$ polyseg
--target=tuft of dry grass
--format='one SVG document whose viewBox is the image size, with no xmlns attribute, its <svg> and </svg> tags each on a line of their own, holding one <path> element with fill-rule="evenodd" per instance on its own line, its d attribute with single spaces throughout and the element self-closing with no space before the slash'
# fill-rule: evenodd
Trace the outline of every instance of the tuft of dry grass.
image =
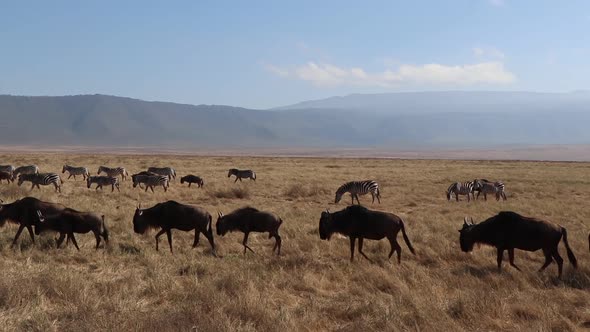
<svg viewBox="0 0 590 332">
<path fill-rule="evenodd" d="M 28 331 L 68 330 L 233 331 L 401 330 L 406 331 L 537 330 L 575 331 L 590 327 L 590 255 L 587 241 L 590 228 L 590 163 L 356 159 L 209 157 L 134 155 L 13 154 L 4 156 L 1 163 L 38 164 L 42 171 L 60 171 L 63 163 L 84 166 L 95 172 L 98 165 L 124 166 L 133 173 L 152 165 L 170 165 L 182 176 L 190 173 L 202 175 L 208 183 L 203 190 L 195 190 L 172 180 L 169 191 L 144 192 L 127 181 L 121 182 L 121 193 L 86 189 L 84 181 L 65 180 L 62 195 L 48 188 L 33 191 L 15 184 L 0 184 L 0 198 L 9 202 L 28 195 L 105 215 L 111 241 L 105 249 L 94 250 L 94 237 L 90 234 L 77 236 L 82 251 L 77 252 L 71 243 L 67 248 L 55 249 L 55 234 L 41 235 L 33 245 L 24 231 L 15 250 L 9 247 L 17 228 L 9 222 L 0 229 L 0 324 L 3 330 Z M 276 257 L 270 253 L 275 239 L 268 240 L 267 234 L 251 234 L 248 245 L 257 253 L 242 255 L 241 233 L 214 238 L 221 258 L 213 257 L 203 236 L 198 248 L 190 248 L 195 234 L 173 230 L 175 254 L 169 254 L 165 235 L 160 238 L 160 251 L 155 251 L 154 230 L 143 235 L 133 234 L 132 217 L 137 204 L 147 207 L 169 199 L 202 207 L 214 215 L 248 205 L 277 214 L 285 221 L 279 230 L 283 239 L 282 256 Z M 516 262 L 524 272 L 516 271 L 505 264 L 503 273 L 496 273 L 494 249 L 483 246 L 468 255 L 460 251 L 457 232 L 465 215 L 480 221 L 504 209 L 551 220 L 568 228 L 568 239 L 581 265 L 575 272 L 566 262 L 563 280 L 557 280 L 555 263 L 543 273 L 535 272 L 543 264 L 543 254 L 516 251 Z M 334 192 L 343 182 L 376 178 L 382 189 L 382 204 L 371 204 L 370 196 L 359 197 L 369 207 L 398 214 L 404 219 L 407 233 L 418 254 L 413 257 L 402 242 L 402 265 L 386 259 L 389 247 L 386 241 L 365 241 L 364 252 L 376 262 L 372 264 L 360 257 L 350 264 L 348 239 L 333 237 L 330 242 L 318 239 L 318 218 L 324 209 L 338 210 L 350 203 L 349 197 L 334 205 Z M 481 177 L 505 181 L 509 201 L 448 202 L 444 193 L 449 183 Z M 235 165 L 248 165 L 260 175 L 257 180 L 234 184 L 227 176 L 227 169 Z"/>
</svg>

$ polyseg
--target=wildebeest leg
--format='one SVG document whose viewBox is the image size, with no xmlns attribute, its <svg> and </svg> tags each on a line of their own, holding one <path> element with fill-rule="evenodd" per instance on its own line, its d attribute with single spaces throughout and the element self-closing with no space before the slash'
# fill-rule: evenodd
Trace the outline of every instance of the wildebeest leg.
<svg viewBox="0 0 590 332">
<path fill-rule="evenodd" d="M 66 236 L 66 234 L 64 233 L 60 233 L 60 235 L 58 239 L 56 240 L 57 248 L 59 249 L 64 240 Z"/>
<path fill-rule="evenodd" d="M 352 263 L 354 258 L 354 254 L 355 242 L 356 238 L 355 238 L 351 236 L 350 239 L 350 243 L 351 257 L 351 261 Z"/>
<path fill-rule="evenodd" d="M 159 237 L 167 231 L 163 229 L 161 230 L 155 235 L 156 245 L 156 249 L 158 252 L 159 248 Z"/>
<path fill-rule="evenodd" d="M 73 232 L 69 233 L 68 235 L 71 239 L 73 243 L 78 251 L 80 250 L 76 240 Z"/>
<path fill-rule="evenodd" d="M 94 249 L 98 250 L 101 239 L 99 233 L 95 231 L 94 230 L 94 234 L 96 239 L 96 248 Z"/>
<path fill-rule="evenodd" d="M 394 252 L 394 250 L 397 254 L 398 264 L 401 264 L 401 247 L 397 241 L 396 237 L 390 237 L 392 238 L 387 237 L 390 242 L 391 249 L 389 254 L 388 259 L 388 261 Z"/>
<path fill-rule="evenodd" d="M 363 244 L 363 239 L 361 236 L 358 241 L 358 251 L 362 256 L 368 260 L 372 263 L 374 262 L 366 256 L 362 250 Z"/>
<path fill-rule="evenodd" d="M 246 254 L 246 249 L 250 250 L 253 254 L 255 252 L 247 245 L 248 235 L 249 237 L 249 232 L 245 232 L 244 238 L 242 243 L 244 246 L 244 254 Z"/>
<path fill-rule="evenodd" d="M 556 246 L 552 253 L 552 255 L 556 262 L 558 266 L 558 278 L 561 278 L 563 266 L 563 259 L 559 254 L 559 253 Z"/>
<path fill-rule="evenodd" d="M 173 253 L 172 244 L 172 234 L 170 229 L 169 228 L 166 232 L 168 241 L 169 243 L 169 245 L 171 253 Z"/>
<path fill-rule="evenodd" d="M 200 230 L 199 232 L 196 228 L 195 230 L 195 235 L 193 244 L 193 248 L 198 246 L 198 244 L 200 240 Z"/>
<path fill-rule="evenodd" d="M 190 188 L 191 187 L 191 183 L 190 181 L 188 187 Z"/>
<path fill-rule="evenodd" d="M 32 191 L 34 189 L 35 185 L 34 183 L 33 183 L 30 190 Z"/>
<path fill-rule="evenodd" d="M 509 257 L 509 261 L 510 265 L 519 271 L 521 271 L 519 267 L 515 265 L 514 260 L 514 249 L 512 248 L 513 249 L 508 249 Z"/>
<path fill-rule="evenodd" d="M 551 256 L 552 256 L 551 254 L 547 249 L 543 248 L 543 252 L 545 256 L 545 262 L 542 267 L 537 271 L 540 272 L 541 272 L 549 266 L 553 260 Z"/>
<path fill-rule="evenodd" d="M 14 239 L 11 245 L 11 247 L 13 247 L 15 246 L 18 239 L 21 233 L 25 227 L 25 225 L 21 224 L 20 224 Z M 33 244 L 34 242 L 34 238 L 32 238 L 33 240 Z"/>
<path fill-rule="evenodd" d="M 272 236 L 274 236 L 276 240 L 275 245 L 274 244 L 272 252 L 274 253 L 275 249 L 279 248 L 278 249 L 277 255 L 280 255 L 281 243 L 282 241 L 280 236 L 277 231 L 277 233 L 269 233 L 269 238 Z"/>
<path fill-rule="evenodd" d="M 503 255 L 504 249 L 497 248 L 497 258 L 498 272 L 501 272 L 501 266 L 503 258 Z M 485 194 L 484 192 L 484 196 L 485 198 Z"/>
</svg>

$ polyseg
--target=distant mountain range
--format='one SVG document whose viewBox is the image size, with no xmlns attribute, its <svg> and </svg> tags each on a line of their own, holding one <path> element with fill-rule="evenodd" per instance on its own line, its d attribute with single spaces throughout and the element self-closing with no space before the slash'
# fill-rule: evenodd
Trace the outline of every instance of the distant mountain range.
<svg viewBox="0 0 590 332">
<path fill-rule="evenodd" d="M 130 98 L 102 95 L 87 95 L 52 97 L 33 97 L 0 95 L 0 145 L 25 145 L 47 146 L 56 145 L 183 148 L 214 147 L 240 148 L 261 147 L 319 147 L 324 148 L 353 147 L 400 148 L 463 148 L 490 147 L 504 145 L 557 144 L 590 144 L 590 92 L 581 91 L 572 93 L 484 92 L 429 92 L 352 95 L 305 102 L 269 110 L 258 110 L 216 105 L 189 105 L 164 102 L 149 102 Z"/>
</svg>

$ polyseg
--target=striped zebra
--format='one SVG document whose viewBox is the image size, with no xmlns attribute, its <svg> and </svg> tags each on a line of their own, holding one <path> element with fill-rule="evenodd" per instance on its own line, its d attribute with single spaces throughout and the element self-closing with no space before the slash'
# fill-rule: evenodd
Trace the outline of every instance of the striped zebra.
<svg viewBox="0 0 590 332">
<path fill-rule="evenodd" d="M 475 198 L 476 200 L 482 192 L 484 195 L 484 200 L 488 201 L 487 200 L 487 194 L 495 194 L 497 202 L 501 196 L 503 200 L 507 200 L 507 198 L 504 190 L 505 186 L 503 182 L 499 181 L 491 182 L 486 179 L 476 179 L 472 182 L 474 182 L 474 186 L 473 190 L 478 192 Z"/>
<path fill-rule="evenodd" d="M 133 180 L 133 186 L 134 188 L 143 183 L 146 186 L 145 191 L 147 192 L 148 189 L 151 189 L 154 193 L 154 186 L 163 186 L 165 193 L 169 186 L 169 180 L 167 176 L 158 175 L 154 176 L 146 175 L 134 175 Z"/>
<path fill-rule="evenodd" d="M 372 180 L 366 180 L 364 181 L 356 181 L 348 182 L 344 184 L 338 188 L 335 194 L 335 203 L 338 203 L 346 192 L 350 193 L 352 200 L 352 204 L 354 204 L 354 199 L 356 198 L 358 204 L 360 205 L 358 195 L 364 195 L 371 192 L 372 198 L 372 203 L 374 203 L 376 197 L 380 205 L 380 193 L 379 186 L 377 182 Z"/>
<path fill-rule="evenodd" d="M 112 168 L 104 166 L 100 166 L 98 169 L 97 175 L 99 175 L 103 172 L 109 177 L 116 177 L 120 175 L 123 181 L 127 178 L 128 174 L 124 167 L 118 167 Z"/>
<path fill-rule="evenodd" d="M 228 174 L 228 178 L 232 176 L 233 174 L 236 178 L 234 182 L 234 183 L 238 181 L 238 180 L 242 181 L 242 178 L 250 178 L 250 179 L 255 181 L 256 179 L 256 174 L 254 171 L 250 170 L 241 170 L 233 168 L 229 170 Z"/>
<path fill-rule="evenodd" d="M 89 172 L 87 168 L 85 167 L 76 167 L 72 166 L 65 164 L 62 169 L 62 173 L 63 175 L 66 171 L 70 174 L 69 175 L 67 179 L 69 179 L 73 176 L 76 181 L 76 175 L 82 175 L 85 181 L 89 176 Z"/>
<path fill-rule="evenodd" d="M 60 176 L 54 173 L 39 173 L 35 174 L 20 174 L 18 178 L 18 186 L 21 186 L 23 182 L 27 181 L 32 183 L 31 191 L 36 186 L 39 190 L 41 185 L 48 185 L 53 184 L 55 188 L 56 192 L 61 192 L 61 186 L 62 182 Z"/>
<path fill-rule="evenodd" d="M 15 167 L 11 165 L 0 165 L 0 171 L 3 172 L 10 173 L 12 175 L 14 173 L 15 169 Z"/>
<path fill-rule="evenodd" d="M 13 179 L 16 179 L 19 175 L 20 174 L 38 174 L 39 172 L 39 168 L 35 165 L 30 165 L 26 166 L 21 166 L 16 168 L 13 172 Z"/>
<path fill-rule="evenodd" d="M 176 173 L 174 169 L 170 167 L 164 167 L 160 168 L 156 167 L 149 167 L 147 171 L 150 172 L 160 175 L 169 177 L 169 181 L 176 178 Z"/>
<path fill-rule="evenodd" d="M 447 190 L 446 192 L 447 200 L 450 200 L 452 195 L 454 194 L 457 202 L 458 200 L 459 202 L 459 195 L 467 195 L 467 197 L 468 203 L 474 194 L 473 192 L 474 184 L 471 180 L 467 182 L 456 182 L 450 185 Z"/>
<path fill-rule="evenodd" d="M 119 182 L 118 178 L 114 177 L 102 176 L 88 176 L 86 180 L 87 184 L 87 188 L 91 188 L 91 183 L 96 183 L 97 185 L 96 190 L 101 189 L 105 186 L 111 185 L 112 187 L 112 191 L 113 193 L 115 186 L 120 193 Z"/>
</svg>

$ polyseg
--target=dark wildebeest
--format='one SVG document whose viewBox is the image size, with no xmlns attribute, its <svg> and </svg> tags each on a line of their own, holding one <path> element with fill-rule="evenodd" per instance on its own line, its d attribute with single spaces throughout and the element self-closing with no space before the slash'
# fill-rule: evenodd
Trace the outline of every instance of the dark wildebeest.
<svg viewBox="0 0 590 332">
<path fill-rule="evenodd" d="M 489 245 L 497 248 L 497 258 L 498 270 L 501 271 L 501 266 L 504 250 L 508 251 L 510 265 L 520 271 L 514 263 L 514 248 L 532 252 L 542 249 L 545 256 L 545 262 L 538 272 L 543 271 L 554 259 L 558 266 L 558 278 L 562 275 L 563 260 L 559 254 L 558 249 L 559 241 L 563 239 L 570 263 L 576 268 L 578 263 L 568 243 L 566 229 L 556 224 L 534 218 L 526 217 L 510 211 L 504 211 L 478 224 L 468 224 L 466 217 L 460 233 L 460 245 L 463 252 L 471 252 L 475 243 L 479 243 Z"/>
<path fill-rule="evenodd" d="M 137 207 L 133 220 L 134 233 L 143 234 L 150 228 L 157 229 L 162 229 L 155 235 L 156 243 L 156 250 L 159 250 L 158 243 L 159 237 L 166 232 L 171 252 L 173 252 L 172 245 L 172 235 L 171 230 L 176 229 L 184 231 L 188 231 L 195 230 L 195 236 L 193 244 L 193 248 L 199 244 L 200 233 L 203 233 L 208 240 L 211 246 L 213 255 L 216 255 L 212 227 L 212 218 L 210 214 L 203 209 L 196 207 L 179 203 L 175 201 L 166 201 L 168 202 L 159 203 L 148 209 L 141 209 L 141 206 Z"/>
<path fill-rule="evenodd" d="M 141 171 L 141 172 L 131 175 L 132 181 L 134 181 L 137 176 L 144 175 L 153 176 L 157 176 L 158 174 L 148 171 Z M 144 189 L 142 184 L 140 182 L 139 187 L 143 189 Z"/>
<path fill-rule="evenodd" d="M 415 255 L 415 251 L 406 233 L 403 220 L 399 217 L 391 213 L 370 210 L 360 205 L 352 205 L 340 211 L 332 213 L 328 211 L 322 212 L 319 225 L 320 238 L 328 241 L 333 233 L 338 233 L 350 237 L 351 261 L 354 259 L 354 253 L 355 241 L 358 237 L 358 252 L 369 261 L 371 261 L 362 251 L 363 243 L 363 239 L 380 240 L 386 237 L 390 243 L 391 249 L 388 256 L 388 260 L 392 256 L 394 252 L 397 252 L 398 263 L 401 263 L 401 247 L 397 241 L 397 234 L 401 230 L 405 242 L 411 253 Z"/>
<path fill-rule="evenodd" d="M 282 223 L 282 219 L 270 213 L 261 211 L 251 207 L 245 207 L 236 210 L 226 216 L 219 212 L 216 227 L 217 233 L 219 236 L 223 236 L 228 232 L 239 231 L 244 233 L 243 243 L 245 255 L 247 249 L 254 253 L 252 249 L 247 244 L 249 233 L 253 232 L 270 233 L 268 238 L 275 237 L 276 241 L 272 251 L 274 252 L 278 247 L 277 255 L 280 255 L 282 239 L 278 232 Z"/>
<path fill-rule="evenodd" d="M 181 176 L 180 182 L 182 185 L 185 181 L 186 182 L 190 185 L 187 186 L 190 187 L 192 183 L 196 183 L 200 189 L 204 184 L 204 182 L 202 178 L 198 176 L 192 175 L 187 175 L 182 177 Z"/>
<path fill-rule="evenodd" d="M 108 235 L 109 233 L 104 220 L 104 215 L 100 216 L 96 214 L 87 212 L 81 212 L 67 208 L 56 215 L 45 217 L 41 211 L 37 209 L 38 222 L 35 226 L 35 234 L 38 235 L 46 231 L 54 231 L 60 234 L 57 240 L 57 249 L 61 246 L 65 237 L 72 241 L 77 250 L 80 250 L 74 235 L 74 233 L 84 234 L 90 232 L 94 233 L 96 240 L 96 249 L 98 249 L 101 241 L 101 237 L 104 238 L 105 243 L 108 243 Z"/>
<path fill-rule="evenodd" d="M 238 180 L 242 181 L 242 178 L 250 178 L 250 179 L 255 181 L 256 179 L 256 174 L 254 171 L 250 170 L 241 170 L 235 168 L 229 169 L 228 175 L 228 179 L 233 174 L 236 178 L 234 182 L 234 183 L 238 181 Z"/>
<path fill-rule="evenodd" d="M 12 173 L 1 171 L 0 172 L 0 184 L 2 180 L 6 180 L 9 183 L 14 181 Z"/>
<path fill-rule="evenodd" d="M 0 226 L 4 225 L 7 220 L 20 225 L 11 246 L 14 246 L 24 228 L 26 227 L 34 244 L 34 238 L 33 227 L 37 222 L 38 218 L 37 214 L 37 210 L 41 211 L 46 216 L 52 216 L 58 214 L 65 209 L 65 206 L 58 204 L 41 201 L 33 197 L 26 197 L 12 203 L 0 205 Z"/>
</svg>

